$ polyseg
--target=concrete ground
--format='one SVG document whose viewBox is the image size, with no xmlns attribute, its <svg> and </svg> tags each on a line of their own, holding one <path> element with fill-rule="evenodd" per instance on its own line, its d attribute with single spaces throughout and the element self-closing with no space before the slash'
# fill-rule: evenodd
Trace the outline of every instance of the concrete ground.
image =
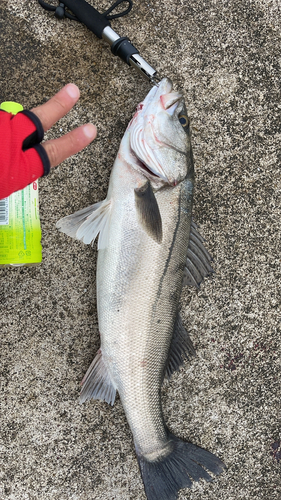
<svg viewBox="0 0 281 500">
<path fill-rule="evenodd" d="M 194 217 L 213 257 L 216 274 L 204 282 L 199 290 L 183 290 L 182 315 L 197 350 L 198 357 L 184 366 L 163 389 L 163 404 L 168 425 L 178 435 L 219 455 L 227 466 L 227 471 L 211 483 L 199 482 L 190 490 L 181 491 L 179 498 L 196 500 L 281 499 L 280 304 L 280 77 L 280 3 L 276 0 L 198 0 L 191 2 L 180 0 L 135 0 L 133 10 L 127 17 L 112 22 L 112 27 L 121 35 L 128 35 L 147 61 L 172 79 L 176 88 L 183 90 L 191 119 L 196 172 Z M 75 82 L 81 89 L 81 99 L 74 109 L 45 136 L 56 137 L 80 124 L 91 121 L 98 126 L 98 138 L 87 149 L 66 161 L 40 182 L 40 208 L 42 231 L 43 263 L 37 268 L 5 269 L 0 271 L 1 353 L 0 500 L 146 500 L 130 433 L 119 398 L 112 409 L 105 403 L 92 401 L 82 406 L 78 405 L 79 384 L 99 346 L 95 288 L 96 251 L 59 233 L 54 226 L 59 218 L 105 198 L 111 168 L 126 126 L 138 102 L 144 98 L 151 86 L 111 54 L 107 45 L 77 23 L 66 20 L 60 22 L 45 12 L 35 0 L 1 0 L 0 5 L 1 64 L 0 69 L 0 100 L 16 100 L 28 108 L 46 101 L 67 82 Z M 102 11 L 110 6 L 107 0 L 89 2 Z"/>
</svg>

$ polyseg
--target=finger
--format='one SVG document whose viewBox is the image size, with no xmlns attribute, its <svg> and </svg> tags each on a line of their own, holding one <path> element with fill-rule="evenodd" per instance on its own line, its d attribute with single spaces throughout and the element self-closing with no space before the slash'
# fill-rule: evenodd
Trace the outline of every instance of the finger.
<svg viewBox="0 0 281 500">
<path fill-rule="evenodd" d="M 88 124 L 77 128 L 73 130 L 67 134 L 57 139 L 49 140 L 42 144 L 48 155 L 51 167 L 55 167 L 56 166 L 70 156 L 77 153 L 85 147 L 96 137 L 97 131 L 95 126 L 91 124 Z"/>
<path fill-rule="evenodd" d="M 70 83 L 64 87 L 54 96 L 48 101 L 42 105 L 32 109 L 31 111 L 36 114 L 39 118 L 45 131 L 46 131 L 68 112 L 69 112 L 79 98 L 80 94 L 79 88 L 75 84 Z"/>
</svg>

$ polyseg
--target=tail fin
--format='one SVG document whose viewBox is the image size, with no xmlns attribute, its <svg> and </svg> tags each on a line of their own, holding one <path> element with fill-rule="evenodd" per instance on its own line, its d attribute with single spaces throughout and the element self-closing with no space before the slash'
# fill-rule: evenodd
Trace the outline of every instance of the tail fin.
<svg viewBox="0 0 281 500">
<path fill-rule="evenodd" d="M 183 488 L 192 486 L 192 481 L 198 481 L 202 478 L 208 481 L 212 481 L 212 478 L 205 469 L 205 468 L 215 475 L 219 475 L 225 467 L 222 461 L 217 457 L 211 453 L 195 445 L 185 442 L 174 436 L 170 435 L 173 446 L 172 451 L 165 457 L 155 461 L 149 461 L 139 454 L 137 456 L 146 494 L 148 500 L 176 500 L 178 491 Z"/>
</svg>

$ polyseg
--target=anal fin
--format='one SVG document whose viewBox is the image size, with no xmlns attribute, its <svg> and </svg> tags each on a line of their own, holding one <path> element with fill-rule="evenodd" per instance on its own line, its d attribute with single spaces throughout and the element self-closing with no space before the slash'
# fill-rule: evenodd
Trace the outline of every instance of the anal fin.
<svg viewBox="0 0 281 500">
<path fill-rule="evenodd" d="M 79 402 L 82 403 L 91 398 L 100 400 L 105 401 L 113 406 L 115 399 L 116 394 L 116 390 L 112 383 L 112 381 L 107 367 L 103 359 L 101 350 L 99 350 L 96 356 L 91 364 L 82 381 L 82 390 L 80 396 Z"/>
<path fill-rule="evenodd" d="M 166 372 L 166 378 L 170 378 L 173 372 L 179 369 L 179 367 L 183 364 L 184 360 L 196 355 L 195 350 L 189 335 L 184 326 L 181 319 L 180 314 L 178 314 L 175 322 L 174 329 L 173 337 L 172 339 Z"/>
</svg>

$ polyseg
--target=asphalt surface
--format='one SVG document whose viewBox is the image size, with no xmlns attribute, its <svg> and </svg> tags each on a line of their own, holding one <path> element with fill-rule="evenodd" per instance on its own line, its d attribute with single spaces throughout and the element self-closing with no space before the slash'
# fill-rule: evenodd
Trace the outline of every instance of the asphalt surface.
<svg viewBox="0 0 281 500">
<path fill-rule="evenodd" d="M 174 433 L 217 454 L 227 464 L 227 471 L 211 483 L 199 482 L 190 490 L 181 491 L 178 498 L 196 500 L 281 499 L 280 304 L 280 109 L 280 4 L 275 0 L 214 1 L 155 0 L 143 1 L 135 0 L 133 9 L 127 17 L 112 22 L 112 27 L 121 35 L 129 36 L 144 58 L 183 91 L 191 121 L 196 173 L 194 217 L 214 259 L 215 275 L 203 283 L 199 291 L 185 289 L 181 300 L 183 320 L 197 349 L 197 358 L 186 364 L 163 388 L 163 405 L 168 425 Z M 80 124 L 91 121 L 97 125 L 98 137 L 88 148 L 66 161 L 40 182 L 40 211 L 42 231 L 43 261 L 39 267 L 0 270 L 1 379 L 0 432 L 0 499 L 11 500 L 146 500 L 131 436 L 119 398 L 112 408 L 98 400 L 79 405 L 80 382 L 99 346 L 95 287 L 96 249 L 72 240 L 56 230 L 55 222 L 62 217 L 105 198 L 110 173 L 122 136 L 136 106 L 149 91 L 150 85 L 110 53 L 109 47 L 73 20 L 58 21 L 40 7 L 36 0 L 2 0 L 0 4 L 0 100 L 16 100 L 28 109 L 46 101 L 66 83 L 73 82 L 79 86 L 82 96 L 74 109 L 46 134 L 47 138 L 56 137 Z M 102 11 L 110 6 L 103 0 L 90 3 Z"/>
</svg>

